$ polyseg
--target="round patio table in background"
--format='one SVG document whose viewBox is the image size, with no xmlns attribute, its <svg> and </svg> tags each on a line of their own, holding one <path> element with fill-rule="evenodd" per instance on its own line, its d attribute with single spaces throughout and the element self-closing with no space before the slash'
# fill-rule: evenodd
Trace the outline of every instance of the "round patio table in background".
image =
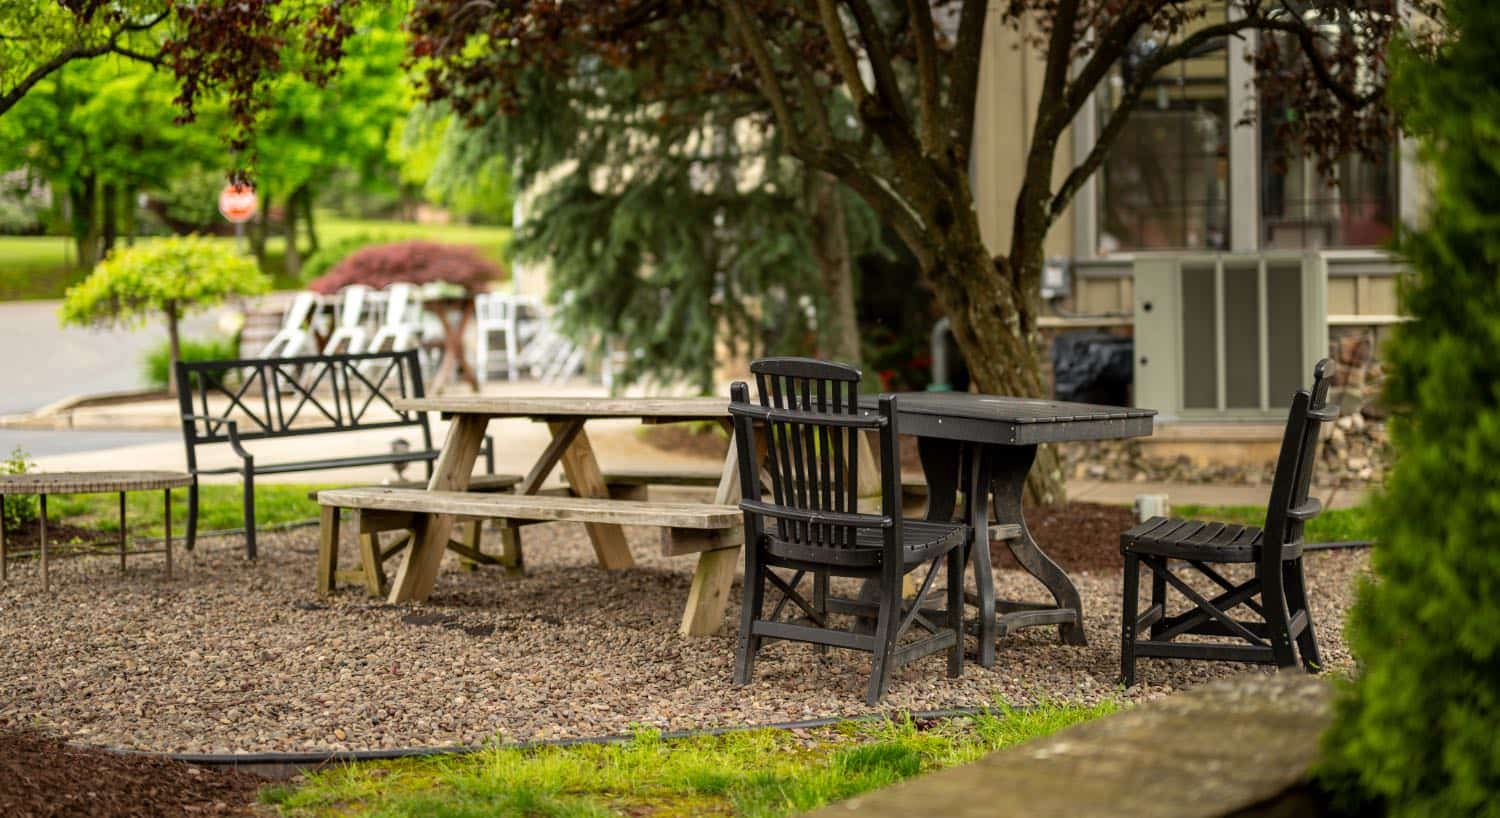
<svg viewBox="0 0 1500 818">
<path fill-rule="evenodd" d="M 186 487 L 192 483 L 192 477 L 185 473 L 169 471 L 92 471 L 88 472 L 47 472 L 10 475 L 0 475 L 0 519 L 3 519 L 5 498 L 14 495 L 36 495 L 40 496 L 39 543 L 44 590 L 50 590 L 47 550 L 46 513 L 47 495 L 54 494 L 118 493 L 120 525 L 119 552 L 121 572 L 124 573 L 127 553 L 127 532 L 125 522 L 125 494 L 133 491 L 162 490 L 164 494 L 164 549 L 167 577 L 171 577 L 171 518 L 170 493 L 172 489 Z M 8 578 L 6 543 L 3 524 L 0 524 L 0 582 Z M 135 553 L 158 553 L 153 550 Z"/>
</svg>

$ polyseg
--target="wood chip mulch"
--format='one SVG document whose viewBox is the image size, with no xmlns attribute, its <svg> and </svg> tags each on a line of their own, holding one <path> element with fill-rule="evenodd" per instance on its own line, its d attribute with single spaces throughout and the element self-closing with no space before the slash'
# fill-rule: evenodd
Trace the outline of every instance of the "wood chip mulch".
<svg viewBox="0 0 1500 818">
<path fill-rule="evenodd" d="M 1044 544 L 1047 554 L 1068 572 L 1120 570 L 1124 567 L 1119 545 L 1121 533 L 1134 526 L 1136 522 L 1132 509 L 1124 506 L 1074 502 L 1057 507 L 1025 509 L 1025 516 L 1029 530 L 1037 541 Z M 992 562 L 998 569 L 1020 569 L 1019 565 L 1007 549 L 1001 547 L 992 554 Z"/>
<path fill-rule="evenodd" d="M 168 816 L 251 816 L 261 814 L 254 806 L 256 790 L 265 782 L 245 773 L 207 769 L 164 758 L 81 749 L 33 731 L 0 731 L 0 815 L 21 818 L 161 818 Z"/>
</svg>

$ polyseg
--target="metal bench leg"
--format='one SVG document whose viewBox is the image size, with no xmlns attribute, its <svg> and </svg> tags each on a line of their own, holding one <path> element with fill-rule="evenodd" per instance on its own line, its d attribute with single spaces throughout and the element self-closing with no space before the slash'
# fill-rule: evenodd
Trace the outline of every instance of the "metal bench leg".
<svg viewBox="0 0 1500 818">
<path fill-rule="evenodd" d="M 119 555 L 120 571 L 123 576 L 126 572 L 126 558 L 127 544 L 126 521 L 126 493 L 122 491 L 119 495 Z"/>
<path fill-rule="evenodd" d="M 254 560 L 257 556 L 254 487 L 254 474 L 248 466 L 244 473 L 243 494 L 246 547 L 246 553 L 247 559 Z"/>
<path fill-rule="evenodd" d="M 193 481 L 188 489 L 187 526 L 185 537 L 185 549 L 191 552 L 194 548 L 196 543 L 197 522 L 199 507 L 199 487 L 196 475 L 194 475 Z"/>
</svg>

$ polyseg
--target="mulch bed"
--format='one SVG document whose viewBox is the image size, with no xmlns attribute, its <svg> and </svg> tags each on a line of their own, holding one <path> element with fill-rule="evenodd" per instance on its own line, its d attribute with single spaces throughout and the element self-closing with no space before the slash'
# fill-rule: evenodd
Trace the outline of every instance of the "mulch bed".
<svg viewBox="0 0 1500 818">
<path fill-rule="evenodd" d="M 33 731 L 0 732 L 0 815 L 28 818 L 151 818 L 171 816 L 250 816 L 262 814 L 255 806 L 256 789 L 264 782 L 248 774 L 198 767 L 163 758 L 80 749 Z"/>
<path fill-rule="evenodd" d="M 49 519 L 47 530 L 47 537 L 49 548 L 49 556 L 54 547 L 78 544 L 118 546 L 117 534 L 103 532 L 96 528 L 80 526 Z M 5 542 L 7 550 L 13 557 L 17 551 L 39 551 L 40 537 L 40 524 L 34 521 L 18 528 L 5 528 Z"/>
<path fill-rule="evenodd" d="M 1120 550 L 1120 535 L 1137 523 L 1130 507 L 1080 502 L 1074 502 L 1058 507 L 1027 508 L 1024 512 L 1029 530 L 1049 555 L 1067 571 L 1110 571 L 1123 569 L 1123 560 Z M 992 562 L 998 569 L 1012 569 L 1020 567 L 1006 547 L 998 547 L 992 555 Z"/>
</svg>

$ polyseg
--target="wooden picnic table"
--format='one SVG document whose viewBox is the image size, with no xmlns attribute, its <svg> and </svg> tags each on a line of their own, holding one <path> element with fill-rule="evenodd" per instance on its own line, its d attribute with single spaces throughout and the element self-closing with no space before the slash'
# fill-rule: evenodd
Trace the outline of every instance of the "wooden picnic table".
<svg viewBox="0 0 1500 818">
<path fill-rule="evenodd" d="M 597 419 L 635 419 L 648 424 L 711 420 L 730 427 L 727 398 L 545 398 L 464 396 L 395 400 L 394 408 L 404 411 L 437 411 L 450 417 L 452 422 L 428 487 L 429 491 L 465 491 L 488 423 L 493 419 L 526 418 L 547 424 L 552 438 L 516 490 L 519 495 L 535 494 L 560 463 L 572 492 L 583 498 L 608 499 L 609 491 L 585 429 L 586 422 Z M 701 549 L 681 626 L 684 635 L 711 634 L 720 626 L 735 570 L 738 547 Z M 433 587 L 454 517 L 430 513 L 403 559 L 391 587 L 390 602 L 427 599 Z M 615 571 L 635 565 L 620 525 L 589 521 L 585 526 L 601 567 Z M 731 444 L 715 493 L 714 503 L 734 505 L 740 500 L 735 446 Z"/>
</svg>

